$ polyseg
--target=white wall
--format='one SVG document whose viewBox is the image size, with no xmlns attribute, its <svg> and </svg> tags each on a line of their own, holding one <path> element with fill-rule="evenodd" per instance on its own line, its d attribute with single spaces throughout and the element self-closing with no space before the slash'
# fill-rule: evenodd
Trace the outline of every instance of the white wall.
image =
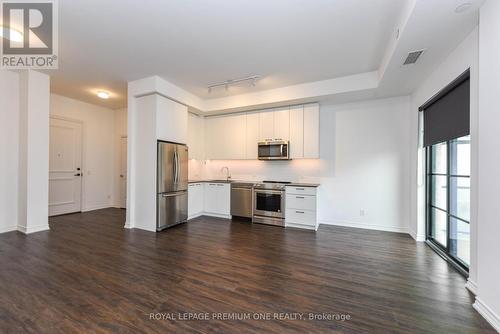
<svg viewBox="0 0 500 334">
<path fill-rule="evenodd" d="M 156 228 L 156 165 L 157 152 L 156 145 L 157 141 L 156 132 L 156 113 L 158 106 L 159 95 L 155 94 L 151 94 L 146 96 L 135 98 L 129 96 L 128 123 L 128 162 L 127 197 L 127 215 L 125 228 L 137 228 L 155 232 Z"/>
<path fill-rule="evenodd" d="M 34 71 L 24 71 L 17 73 L 1 70 L 0 75 L 0 209 L 0 232 L 18 230 L 24 233 L 32 233 L 48 229 L 48 131 L 49 93 L 50 79 L 48 75 Z"/>
<path fill-rule="evenodd" d="M 223 166 L 229 166 L 233 179 L 265 180 L 288 180 L 321 183 L 319 210 L 319 221 L 324 224 L 333 224 L 401 232 L 408 232 L 409 221 L 410 171 L 409 161 L 410 157 L 409 116 L 410 106 L 408 97 L 401 97 L 338 105 L 320 105 L 320 159 L 275 162 L 257 161 L 208 161 L 205 169 L 201 162 L 190 161 L 190 167 L 194 167 L 190 176 L 194 178 L 218 178 L 223 177 L 220 171 Z M 365 215 L 360 214 L 361 209 Z"/>
<path fill-rule="evenodd" d="M 30 70 L 20 72 L 19 83 L 19 148 L 18 189 L 18 230 L 24 233 L 32 233 L 49 229 L 48 220 L 48 204 L 49 146 L 49 118 L 50 96 L 50 77 L 46 74 Z"/>
<path fill-rule="evenodd" d="M 19 147 L 19 74 L 14 72 L 0 70 L 0 173 L 0 233 L 16 230 L 18 223 L 18 173 L 19 157 L 18 153 Z"/>
<path fill-rule="evenodd" d="M 418 108 L 457 77 L 469 68 L 471 72 L 471 98 L 470 115 L 471 122 L 470 126 L 471 144 L 471 258 L 470 270 L 470 287 L 473 291 L 476 282 L 477 262 L 477 195 L 478 189 L 477 185 L 478 173 L 478 56 L 478 29 L 476 28 L 467 36 L 433 72 L 411 96 L 411 153 L 411 208 L 410 233 L 419 241 L 425 241 L 425 172 L 423 164 L 424 160 L 424 151 L 418 141 Z"/>
<path fill-rule="evenodd" d="M 58 116 L 81 121 L 83 122 L 83 182 L 82 211 L 88 211 L 113 206 L 115 161 L 114 160 L 115 152 L 116 148 L 115 143 L 115 127 L 114 118 L 115 114 L 114 110 L 94 105 L 51 93 L 51 101 L 50 112 L 51 116 Z"/>
<path fill-rule="evenodd" d="M 474 306 L 500 333 L 500 239 L 499 198 L 500 180 L 497 175 L 500 164 L 500 151 L 498 147 L 500 128 L 500 102 L 499 98 L 500 90 L 500 1 L 496 0 L 488 0 L 483 6 L 480 11 L 479 48 L 479 173 L 478 184 L 479 188 L 478 233 L 477 297 Z"/>
</svg>

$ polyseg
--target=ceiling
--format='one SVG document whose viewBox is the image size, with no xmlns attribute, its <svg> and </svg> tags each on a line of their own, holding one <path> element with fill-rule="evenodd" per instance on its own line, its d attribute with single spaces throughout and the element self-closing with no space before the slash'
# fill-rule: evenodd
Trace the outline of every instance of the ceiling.
<svg viewBox="0 0 500 334">
<path fill-rule="evenodd" d="M 463 0 L 266 0 L 218 0 L 206 1 L 186 0 L 180 1 L 138 0 L 59 0 L 59 70 L 50 71 L 52 92 L 114 109 L 127 106 L 127 82 L 156 75 L 204 100 L 217 100 L 277 88 L 375 71 L 381 72 L 380 92 L 372 95 L 394 95 L 408 93 L 433 68 L 477 25 L 477 8 L 483 1 L 471 0 L 473 9 L 458 15 L 453 11 Z M 262 75 L 255 87 L 247 83 L 232 86 L 226 91 L 223 86 L 208 93 L 207 85 L 251 75 Z M 401 64 L 407 52 L 422 48 L 428 49 L 420 64 L 412 69 L 402 69 Z M 109 100 L 98 99 L 95 95 L 98 90 L 106 90 L 112 94 Z M 397 41 L 395 32 L 406 24 L 405 29 Z"/>
<path fill-rule="evenodd" d="M 272 0 L 153 1 L 124 0 L 120 1 L 59 0 L 60 70 L 50 72 L 53 92 L 83 100 L 116 108 L 126 106 L 126 82 L 153 75 L 157 75 L 202 98 L 212 98 L 280 87 L 376 70 L 379 66 L 403 2 L 399 0 Z M 262 75 L 255 88 L 247 83 L 230 87 L 227 92 L 223 87 L 208 93 L 207 85 L 250 75 Z M 105 102 L 94 97 L 97 90 L 109 90 L 113 97 Z"/>
</svg>

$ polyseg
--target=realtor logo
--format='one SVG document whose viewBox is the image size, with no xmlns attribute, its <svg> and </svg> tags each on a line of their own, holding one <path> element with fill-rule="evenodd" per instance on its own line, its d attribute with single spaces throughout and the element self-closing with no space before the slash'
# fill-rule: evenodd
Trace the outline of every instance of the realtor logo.
<svg viewBox="0 0 500 334">
<path fill-rule="evenodd" d="M 57 4 L 56 0 L 32 0 L 28 2 L 17 0 L 3 0 L 1 3 L 1 27 L 0 36 L 2 36 L 1 51 L 1 69 L 58 69 L 58 45 Z"/>
</svg>

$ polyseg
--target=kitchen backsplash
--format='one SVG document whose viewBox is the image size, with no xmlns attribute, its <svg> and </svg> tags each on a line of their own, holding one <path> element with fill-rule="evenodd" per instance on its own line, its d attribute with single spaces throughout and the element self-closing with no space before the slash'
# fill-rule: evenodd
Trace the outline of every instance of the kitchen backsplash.
<svg viewBox="0 0 500 334">
<path fill-rule="evenodd" d="M 226 177 L 225 172 L 221 171 L 222 167 L 228 166 L 233 180 L 241 180 L 257 181 L 266 180 L 272 180 L 319 183 L 321 177 L 327 176 L 328 172 L 325 161 L 318 159 L 300 159 L 302 160 L 280 161 L 275 161 L 271 162 L 267 161 L 251 160 L 222 160 L 204 161 L 190 160 L 189 165 L 189 179 L 220 179 Z"/>
</svg>

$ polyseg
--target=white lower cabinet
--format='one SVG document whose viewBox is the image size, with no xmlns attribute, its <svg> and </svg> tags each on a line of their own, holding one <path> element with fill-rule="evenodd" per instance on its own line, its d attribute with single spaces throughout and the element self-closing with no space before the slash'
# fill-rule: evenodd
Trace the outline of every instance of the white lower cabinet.
<svg viewBox="0 0 500 334">
<path fill-rule="evenodd" d="M 285 223 L 285 227 L 292 227 L 317 230 L 318 226 L 317 215 L 317 187 L 306 187 L 286 186 L 286 200 Z"/>
<path fill-rule="evenodd" d="M 199 216 L 203 213 L 204 201 L 204 183 L 192 183 L 188 185 L 188 220 Z"/>
<path fill-rule="evenodd" d="M 204 205 L 204 213 L 211 214 L 223 216 L 230 216 L 230 184 L 222 183 L 205 183 L 205 192 L 204 196 L 205 200 Z"/>
</svg>

